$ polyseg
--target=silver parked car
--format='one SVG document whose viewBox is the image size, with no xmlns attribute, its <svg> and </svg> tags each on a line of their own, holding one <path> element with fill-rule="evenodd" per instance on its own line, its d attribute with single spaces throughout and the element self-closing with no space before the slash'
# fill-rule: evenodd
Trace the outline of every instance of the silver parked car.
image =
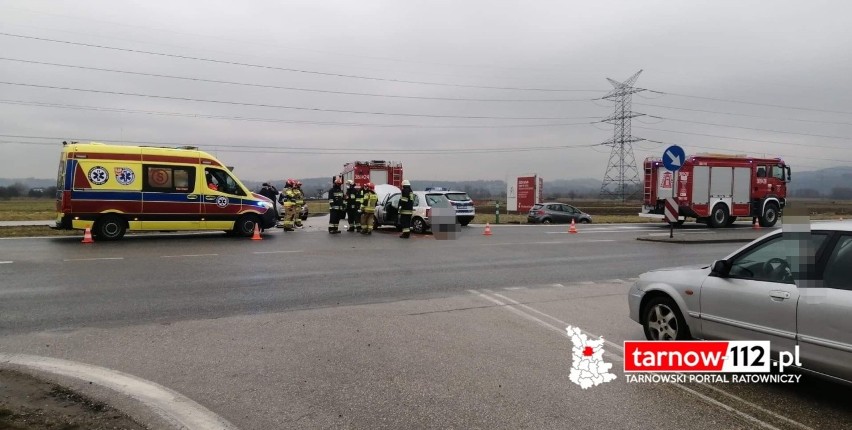
<svg viewBox="0 0 852 430">
<path fill-rule="evenodd" d="M 723 340 L 770 340 L 774 355 L 781 351 L 792 351 L 799 345 L 802 369 L 852 383 L 852 261 L 852 222 L 813 223 L 810 238 L 796 241 L 778 231 L 765 235 L 710 266 L 664 269 L 644 273 L 630 289 L 628 295 L 630 318 L 642 325 L 648 340 L 714 339 Z M 799 261 L 789 258 L 790 253 L 803 255 Z"/>
<path fill-rule="evenodd" d="M 448 199 L 443 193 L 435 192 L 413 191 L 413 201 L 414 207 L 412 216 L 411 227 L 412 232 L 417 233 L 424 233 L 432 229 L 433 214 L 433 210 L 442 209 L 454 213 L 452 205 Z M 400 232 L 402 229 L 399 218 L 399 200 L 402 194 L 398 192 L 385 195 L 378 203 L 375 214 L 375 227 L 377 228 L 383 225 L 394 225 Z"/>
</svg>

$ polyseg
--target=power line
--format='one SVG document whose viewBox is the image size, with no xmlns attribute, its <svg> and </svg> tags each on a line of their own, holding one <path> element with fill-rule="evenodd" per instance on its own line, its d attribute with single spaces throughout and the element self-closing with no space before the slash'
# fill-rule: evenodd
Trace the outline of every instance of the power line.
<svg viewBox="0 0 852 430">
<path fill-rule="evenodd" d="M 483 148 L 453 149 L 414 149 L 384 148 L 360 149 L 354 152 L 351 147 L 324 148 L 257 145 L 243 145 L 191 144 L 175 142 L 159 142 L 80 138 L 8 135 L 0 135 L 6 137 L 32 139 L 43 139 L 81 141 L 91 141 L 115 143 L 148 144 L 175 146 L 196 146 L 206 148 L 216 148 L 209 150 L 221 152 L 238 152 L 263 154 L 267 153 L 310 154 L 334 155 L 341 154 L 385 154 L 408 155 L 439 154 L 471 154 L 496 152 L 500 153 L 546 151 L 598 146 L 598 144 L 586 144 L 528 147 L 505 147 Z M 41 142 L 7 141 L 0 141 L 0 143 L 11 143 L 27 145 L 59 146 L 55 143 Z"/>
<path fill-rule="evenodd" d="M 170 54 L 161 52 L 149 51 L 77 42 L 0 32 L 0 36 L 17 38 L 77 46 L 134 53 L 141 54 L 205 62 L 288 72 L 334 77 L 388 82 L 409 84 L 464 88 L 523 91 L 550 92 L 599 92 L 595 90 L 573 89 L 534 88 L 487 86 L 442 83 L 436 82 L 405 80 L 370 76 L 323 72 L 301 69 L 289 68 L 216 59 L 184 55 Z"/>
<path fill-rule="evenodd" d="M 228 101 L 157 95 L 100 90 L 53 86 L 0 81 L 0 84 L 5 85 L 39 88 L 92 93 L 173 100 L 245 106 L 323 112 L 392 116 L 438 118 L 469 119 L 519 120 L 557 120 L 580 119 L 594 119 L 599 117 L 511 117 L 475 116 L 399 113 L 389 112 L 380 112 L 345 110 L 302 107 Z"/>
<path fill-rule="evenodd" d="M 169 28 L 144 26 L 118 22 L 71 15 L 61 14 L 7 6 L 8 8 L 35 14 L 39 14 L 108 24 L 123 27 L 137 28 L 149 31 L 164 32 L 195 37 L 209 38 L 228 42 L 245 44 L 262 45 L 278 48 L 290 49 L 336 56 L 341 56 L 381 61 L 454 67 L 467 68 L 499 69 L 521 71 L 530 71 L 542 73 L 563 73 L 554 69 L 545 69 L 469 64 L 431 62 L 397 58 L 365 55 L 358 55 L 350 53 L 327 51 L 271 43 L 264 41 L 241 39 L 232 39 L 213 35 L 176 31 Z M 90 36 L 94 36 L 89 33 L 78 33 Z"/>
<path fill-rule="evenodd" d="M 852 125 L 852 123 L 846 122 L 801 119 L 785 117 L 778 117 L 757 115 L 709 110 L 660 105 L 643 103 L 634 103 L 634 105 L 686 111 L 718 114 L 732 116 L 736 116 L 756 118 L 778 120 L 803 122 L 824 124 L 845 125 Z"/>
<path fill-rule="evenodd" d="M 812 137 L 827 138 L 845 140 L 852 140 L 852 137 L 837 136 L 831 135 L 825 135 L 805 133 L 768 129 L 748 127 L 722 124 L 698 121 L 688 120 L 675 118 L 663 117 L 652 115 L 645 115 L 650 117 L 659 119 L 696 124 L 722 127 L 743 129 L 747 130 L 771 132 L 775 133 L 796 135 Z"/>
<path fill-rule="evenodd" d="M 661 91 L 646 89 L 648 91 L 654 93 L 689 98 L 717 101 L 730 103 L 734 103 L 750 105 L 780 108 L 796 110 L 832 113 L 847 114 L 852 115 L 852 112 L 848 111 L 841 111 L 820 109 L 786 105 L 772 104 L 719 98 L 699 96 Z"/>
<path fill-rule="evenodd" d="M 841 150 L 852 150 L 852 148 L 810 144 L 803 144 L 791 142 L 747 138 L 719 135 L 700 133 L 671 130 L 647 127 L 635 126 L 637 128 L 656 131 L 681 134 L 702 136 L 734 140 L 777 144 L 782 145 L 787 145 L 799 147 L 811 147 Z"/>
<path fill-rule="evenodd" d="M 159 74 L 113 69 L 101 68 L 39 61 L 0 57 L 0 60 L 31 64 L 78 69 L 132 75 L 199 82 L 241 86 L 309 92 L 343 95 L 406 99 L 448 101 L 479 102 L 566 102 L 592 101 L 590 98 L 574 99 L 491 99 L 415 96 L 373 93 L 366 93 L 326 90 L 272 85 L 220 80 L 207 79 L 195 77 Z"/>
<path fill-rule="evenodd" d="M 234 116 L 201 114 L 181 112 L 157 111 L 118 108 L 95 106 L 59 104 L 53 103 L 0 99 L 0 104 L 18 105 L 76 110 L 106 112 L 137 114 L 186 118 L 200 118 L 207 119 L 278 123 L 311 125 L 330 126 L 360 127 L 397 128 L 440 129 L 464 129 L 547 128 L 594 124 L 595 122 L 558 123 L 523 124 L 505 125 L 447 125 L 392 124 L 370 123 L 336 122 L 332 121 L 314 121 Z"/>
</svg>

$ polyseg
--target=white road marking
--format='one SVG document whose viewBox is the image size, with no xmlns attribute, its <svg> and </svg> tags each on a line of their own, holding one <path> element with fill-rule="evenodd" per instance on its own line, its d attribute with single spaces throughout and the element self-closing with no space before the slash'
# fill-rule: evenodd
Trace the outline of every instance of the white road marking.
<svg viewBox="0 0 852 430">
<path fill-rule="evenodd" d="M 474 246 L 502 246 L 525 245 L 548 244 L 569 244 L 573 245 L 585 243 L 594 243 L 613 242 L 616 240 L 610 239 L 602 239 L 600 240 L 589 240 L 567 241 L 559 241 L 537 242 L 511 242 L 489 243 L 473 245 Z"/>
<path fill-rule="evenodd" d="M 12 261 L 0 261 L 0 264 L 11 264 L 14 262 Z"/>
<path fill-rule="evenodd" d="M 50 373 L 92 382 L 128 396 L 140 402 L 177 429 L 219 429 L 226 430 L 237 429 L 234 425 L 194 401 L 171 389 L 126 373 L 102 367 L 67 360 L 29 355 L 0 353 L 0 362 L 27 367 Z"/>
<path fill-rule="evenodd" d="M 701 399 L 708 403 L 715 405 L 740 416 L 764 428 L 774 430 L 779 430 L 778 428 L 762 421 L 755 417 L 726 404 L 695 391 L 679 383 L 674 383 L 673 385 Z M 734 400 L 740 402 L 780 420 L 784 421 L 806 430 L 812 430 L 811 427 L 759 406 L 740 397 L 705 383 L 698 382 L 698 384 L 704 387 L 709 388 Z M 550 315 L 498 293 L 490 292 L 495 296 L 500 298 L 516 306 L 519 306 L 548 318 L 565 326 L 573 325 Z M 623 355 L 624 351 L 623 347 L 605 339 L 604 342 L 611 347 L 619 351 Z M 506 304 L 469 289 L 493 302 Z M 598 336 L 581 329 L 587 336 L 597 338 Z M 530 318 L 540 321 L 539 319 L 529 315 Z M 545 322 L 542 323 L 548 326 L 555 327 Z M 619 361 L 623 361 L 623 357 L 618 357 Z M 512 310 L 511 306 L 506 306 L 507 309 Z M 525 312 L 515 309 L 517 311 L 525 314 Z"/>
<path fill-rule="evenodd" d="M 187 257 L 202 257 L 213 256 L 217 256 L 220 254 L 187 254 L 183 255 L 169 255 L 161 256 L 161 258 L 168 258 Z"/>
<path fill-rule="evenodd" d="M 284 250 L 280 250 L 282 251 L 257 251 L 252 253 L 255 254 L 268 254 L 287 253 L 298 253 L 305 252 L 302 250 L 288 250 L 290 251 Z"/>
<path fill-rule="evenodd" d="M 525 287 L 506 287 L 505 290 L 526 290 L 529 288 Z"/>
<path fill-rule="evenodd" d="M 110 260 L 122 260 L 125 258 L 123 257 L 98 257 L 94 258 L 90 258 L 70 259 L 64 259 L 63 261 L 67 262 L 82 261 L 89 261 Z"/>
<path fill-rule="evenodd" d="M 578 230 L 578 234 L 601 233 L 623 233 L 646 232 L 655 232 L 660 230 L 658 229 L 641 229 L 621 230 L 617 230 L 612 229 L 608 230 Z M 544 232 L 547 234 L 571 234 L 566 231 L 551 231 L 549 232 Z"/>
<path fill-rule="evenodd" d="M 560 283 L 555 283 L 550 285 L 553 287 L 562 288 L 567 288 L 566 286 Z"/>
</svg>

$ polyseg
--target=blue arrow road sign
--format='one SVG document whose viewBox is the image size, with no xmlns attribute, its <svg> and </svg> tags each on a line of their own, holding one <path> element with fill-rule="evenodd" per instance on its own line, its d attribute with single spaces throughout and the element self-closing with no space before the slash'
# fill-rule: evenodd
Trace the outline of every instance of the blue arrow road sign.
<svg viewBox="0 0 852 430">
<path fill-rule="evenodd" d="M 679 170 L 685 160 L 685 151 L 681 147 L 676 145 L 672 145 L 666 149 L 662 157 L 663 163 L 666 169 L 673 172 Z"/>
</svg>

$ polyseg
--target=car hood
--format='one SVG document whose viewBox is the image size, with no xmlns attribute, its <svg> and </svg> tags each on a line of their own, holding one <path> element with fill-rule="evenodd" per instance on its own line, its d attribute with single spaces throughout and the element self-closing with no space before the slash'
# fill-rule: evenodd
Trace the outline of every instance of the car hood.
<svg viewBox="0 0 852 430">
<path fill-rule="evenodd" d="M 669 267 L 652 270 L 646 273 L 666 272 L 679 271 L 692 271 L 700 269 L 707 269 L 711 266 L 704 264 L 700 265 L 693 265 L 673 267 Z"/>
<path fill-rule="evenodd" d="M 663 268 L 647 272 L 640 275 L 638 283 L 640 289 L 644 290 L 648 288 L 653 288 L 654 285 L 663 284 L 672 286 L 676 288 L 681 287 L 695 287 L 701 285 L 710 272 L 710 267 L 706 265 L 694 265 L 681 267 Z"/>
</svg>

